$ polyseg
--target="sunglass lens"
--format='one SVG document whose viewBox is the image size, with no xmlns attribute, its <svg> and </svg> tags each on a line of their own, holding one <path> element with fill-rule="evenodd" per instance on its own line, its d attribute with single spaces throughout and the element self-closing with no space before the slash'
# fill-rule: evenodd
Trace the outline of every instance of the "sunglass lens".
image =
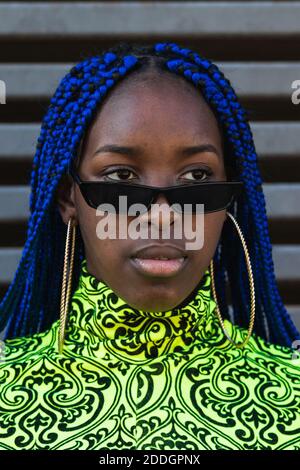
<svg viewBox="0 0 300 470">
<path fill-rule="evenodd" d="M 185 186 L 184 188 L 177 187 L 171 190 L 168 195 L 168 198 L 171 204 L 178 204 L 181 210 L 187 213 L 192 213 L 201 212 L 208 213 L 224 209 L 230 205 L 233 199 L 239 192 L 240 186 L 238 185 L 231 185 L 226 182 L 224 184 L 220 183 L 216 184 L 211 184 L 195 185 Z"/>
<path fill-rule="evenodd" d="M 136 215 L 137 210 L 139 214 L 147 212 L 147 210 L 152 198 L 152 193 L 150 189 L 129 185 L 116 183 L 108 184 L 86 184 L 82 183 L 81 188 L 82 194 L 88 204 L 93 208 L 97 208 L 101 205 L 100 210 L 114 213 Z"/>
</svg>

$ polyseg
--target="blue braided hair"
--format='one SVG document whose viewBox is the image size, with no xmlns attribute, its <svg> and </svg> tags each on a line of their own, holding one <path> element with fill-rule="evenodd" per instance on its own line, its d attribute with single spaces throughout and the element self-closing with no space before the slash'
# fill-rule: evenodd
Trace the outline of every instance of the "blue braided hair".
<svg viewBox="0 0 300 470">
<path fill-rule="evenodd" d="M 108 49 L 101 54 L 86 58 L 74 66 L 61 81 L 53 96 L 43 119 L 34 157 L 31 176 L 30 213 L 28 221 L 26 239 L 21 258 L 13 279 L 0 305 L 0 332 L 4 329 L 6 338 L 29 335 L 46 329 L 58 319 L 66 228 L 59 213 L 55 198 L 58 183 L 66 172 L 70 161 L 77 158 L 79 148 L 87 130 L 105 98 L 118 82 L 125 78 L 130 79 L 148 71 L 182 77 L 198 89 L 216 116 L 223 140 L 225 168 L 233 172 L 244 184 L 244 191 L 232 205 L 232 213 L 242 229 L 249 251 L 253 270 L 256 296 L 256 318 L 254 333 L 273 343 L 290 347 L 294 339 L 300 339 L 300 335 L 287 312 L 279 293 L 275 276 L 262 181 L 257 162 L 257 156 L 246 112 L 241 105 L 229 81 L 214 63 L 189 49 L 180 47 L 177 43 L 157 43 L 150 45 L 140 45 L 121 42 L 116 46 Z M 221 315 L 244 327 L 248 326 L 250 302 L 248 278 L 242 247 L 233 224 L 226 219 L 214 257 L 215 281 Z M 78 226 L 74 264 L 74 273 L 71 294 L 77 286 L 84 249 L 82 238 Z M 226 283 L 232 300 L 232 312 L 228 308 Z"/>
</svg>

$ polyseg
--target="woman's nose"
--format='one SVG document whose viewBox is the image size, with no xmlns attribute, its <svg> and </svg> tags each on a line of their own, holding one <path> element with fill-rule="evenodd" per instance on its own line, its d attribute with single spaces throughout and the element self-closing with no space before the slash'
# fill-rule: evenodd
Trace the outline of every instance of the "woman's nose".
<svg viewBox="0 0 300 470">
<path fill-rule="evenodd" d="M 140 215 L 141 219 L 141 223 L 150 224 L 156 226 L 157 229 L 160 230 L 165 226 L 169 226 L 173 224 L 175 220 L 176 214 L 169 203 L 167 198 L 163 193 L 159 193 L 156 198 L 153 199 L 149 208 L 148 206 L 148 211 Z"/>
<path fill-rule="evenodd" d="M 151 205 L 155 203 L 158 204 L 168 204 L 169 206 L 169 203 L 167 198 L 164 193 L 159 193 L 152 201 Z"/>
</svg>

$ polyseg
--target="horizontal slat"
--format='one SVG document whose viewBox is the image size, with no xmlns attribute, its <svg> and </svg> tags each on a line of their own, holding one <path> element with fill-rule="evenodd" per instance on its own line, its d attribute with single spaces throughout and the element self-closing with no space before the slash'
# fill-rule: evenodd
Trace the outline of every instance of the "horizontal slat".
<svg viewBox="0 0 300 470">
<path fill-rule="evenodd" d="M 0 186 L 0 221 L 2 222 L 23 221 L 27 219 L 29 215 L 29 206 L 30 186 Z"/>
<path fill-rule="evenodd" d="M 263 188 L 266 199 L 267 214 L 269 218 L 278 218 L 282 219 L 291 218 L 300 218 L 300 183 L 298 184 L 264 184 Z M 28 216 L 29 198 L 30 190 L 29 186 L 0 186 L 0 222 L 4 222 L 20 220 L 26 220 Z"/>
<path fill-rule="evenodd" d="M 220 63 L 216 62 L 226 76 L 231 82 L 239 97 L 248 98 L 254 97 L 259 98 L 290 99 L 292 91 L 291 84 L 296 78 L 300 76 L 300 62 L 277 63 L 271 62 L 267 63 L 243 62 L 228 62 Z M 60 81 L 63 77 L 72 67 L 74 63 L 60 64 L 31 64 L 19 63 L 17 64 L 0 64 L 0 77 L 6 84 L 6 91 L 7 101 L 11 98 L 17 99 L 22 98 L 30 99 L 43 98 L 49 99 L 54 92 Z"/>
<path fill-rule="evenodd" d="M 271 63 L 240 62 L 232 63 L 217 63 L 225 75 L 230 81 L 238 97 L 245 98 L 259 98 L 286 99 L 290 100 L 293 90 L 290 85 L 300 76 L 300 62 L 277 62 Z"/>
<path fill-rule="evenodd" d="M 11 282 L 18 265 L 19 261 L 21 257 L 22 250 L 19 248 L 0 248 L 0 282 L 2 284 Z"/>
<path fill-rule="evenodd" d="M 300 245 L 273 245 L 273 257 L 276 275 L 279 279 L 283 279 L 287 281 L 300 280 Z"/>
<path fill-rule="evenodd" d="M 18 99 L 22 98 L 31 99 L 45 98 L 48 99 L 51 97 L 63 76 L 70 71 L 73 64 L 34 64 L 18 63 L 16 64 L 0 64 L 0 78 L 6 83 L 6 98 L 9 103 L 9 99 Z"/>
<path fill-rule="evenodd" d="M 41 127 L 40 124 L 0 124 L 0 140 L 1 144 L 0 149 L 0 158 L 6 158 L 10 159 L 15 158 L 20 158 L 33 159 L 35 148 Z"/>
<path fill-rule="evenodd" d="M 300 219 L 300 184 L 297 183 L 293 184 L 292 183 L 286 184 L 277 183 L 275 184 L 269 183 L 263 185 L 263 188 L 266 200 L 267 213 L 269 217 L 274 218 L 279 218 L 283 219 L 296 217 Z M 299 174 L 299 180 L 300 178 L 300 172 Z"/>
<path fill-rule="evenodd" d="M 262 122 L 258 123 L 250 123 L 252 131 L 254 136 L 254 140 L 257 151 L 259 157 L 280 156 L 300 157 L 300 122 Z M 33 158 L 36 143 L 40 130 L 40 124 L 0 124 L 0 158 L 25 158 L 29 159 Z"/>
<path fill-rule="evenodd" d="M 254 141 L 258 157 L 267 157 L 271 156 L 274 157 L 278 156 L 295 157 L 295 156 L 300 158 L 300 141 L 299 137 L 300 133 L 300 122 L 264 122 L 260 123 L 250 123 L 253 134 Z M 299 172 L 300 175 L 300 168 L 298 168 Z"/>
<path fill-rule="evenodd" d="M 300 281 L 300 245 L 273 245 L 273 257 L 276 275 L 279 281 Z M 0 248 L 0 283 L 5 283 L 10 282 L 15 271 L 21 255 L 21 248 Z"/>
<path fill-rule="evenodd" d="M 282 36 L 299 35 L 300 7 L 299 3 L 289 2 L 238 2 L 234 3 L 222 2 L 207 2 L 203 3 L 193 2 L 163 2 L 135 3 L 122 1 L 108 3 L 104 2 L 60 3 L 59 6 L 52 3 L 10 3 L 0 4 L 0 36 L 5 37 L 41 36 L 62 37 L 87 36 L 115 38 L 125 34 L 128 38 L 151 35 L 153 37 L 187 36 L 198 37 L 219 35 L 225 37 L 234 35 L 245 36 L 269 36 L 278 35 Z"/>
</svg>

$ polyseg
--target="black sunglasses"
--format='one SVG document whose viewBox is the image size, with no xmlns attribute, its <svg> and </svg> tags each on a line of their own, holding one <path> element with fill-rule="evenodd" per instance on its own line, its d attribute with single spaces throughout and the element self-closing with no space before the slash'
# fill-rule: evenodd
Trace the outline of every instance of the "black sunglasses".
<svg viewBox="0 0 300 470">
<path fill-rule="evenodd" d="M 82 181 L 74 169 L 73 162 L 71 162 L 69 168 L 69 173 L 78 185 L 82 195 L 88 205 L 93 208 L 97 209 L 100 204 L 111 204 L 114 208 L 114 213 L 122 213 L 122 207 L 119 206 L 119 196 L 127 196 L 126 212 L 128 207 L 134 204 L 143 204 L 149 210 L 151 204 L 156 200 L 158 195 L 163 193 L 172 207 L 176 211 L 176 205 L 180 205 L 178 212 L 190 213 L 194 213 L 198 212 L 196 204 L 204 204 L 204 213 L 208 213 L 218 211 L 225 209 L 232 203 L 233 199 L 239 195 L 243 186 L 243 182 L 237 181 L 225 181 L 197 183 L 188 183 L 177 186 L 159 187 L 123 182 L 97 181 Z M 147 211 L 143 211 L 137 210 L 142 213 Z"/>
</svg>

